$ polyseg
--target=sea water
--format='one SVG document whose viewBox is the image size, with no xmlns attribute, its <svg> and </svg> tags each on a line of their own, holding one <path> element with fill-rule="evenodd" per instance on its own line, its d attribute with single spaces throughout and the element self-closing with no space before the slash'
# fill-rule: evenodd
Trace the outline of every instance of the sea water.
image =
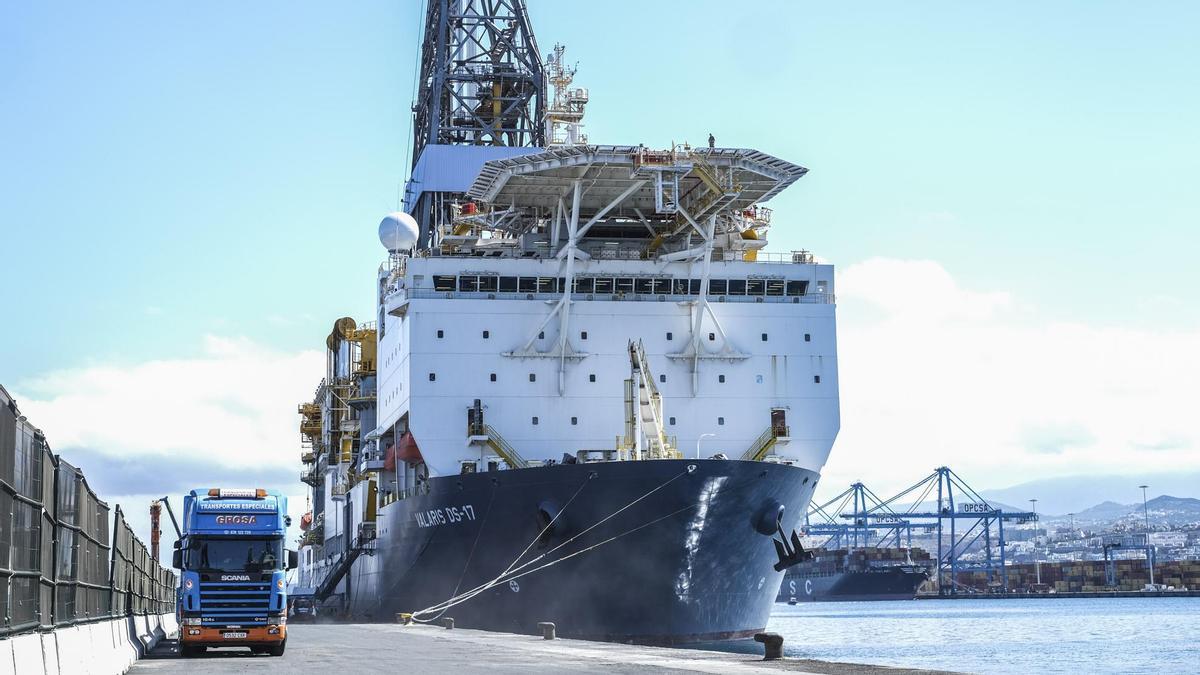
<svg viewBox="0 0 1200 675">
<path fill-rule="evenodd" d="M 1102 673 L 1200 673 L 1200 598 L 1106 598 L 934 600 L 776 604 L 767 630 L 784 636 L 785 655 L 790 657 L 986 674 L 1067 673 L 1078 675 L 1096 675 Z M 742 643 L 731 647 L 741 651 L 761 650 L 761 645 Z"/>
</svg>

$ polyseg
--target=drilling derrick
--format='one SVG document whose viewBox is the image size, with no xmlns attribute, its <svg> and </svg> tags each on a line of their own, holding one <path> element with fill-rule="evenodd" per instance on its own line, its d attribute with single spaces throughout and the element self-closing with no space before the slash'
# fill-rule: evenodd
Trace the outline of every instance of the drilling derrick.
<svg viewBox="0 0 1200 675">
<path fill-rule="evenodd" d="M 414 107 L 414 166 L 428 144 L 536 147 L 544 145 L 543 117 L 545 84 L 541 57 L 532 32 L 523 0 L 429 0 L 421 61 L 420 88 Z"/>
<path fill-rule="evenodd" d="M 485 161 L 523 153 L 545 146 L 546 81 L 542 59 L 532 32 L 524 0 L 428 0 L 417 97 L 413 104 L 413 164 L 404 206 L 420 226 L 418 249 L 437 245 L 438 230 L 452 219 L 451 207 L 458 202 Z"/>
</svg>

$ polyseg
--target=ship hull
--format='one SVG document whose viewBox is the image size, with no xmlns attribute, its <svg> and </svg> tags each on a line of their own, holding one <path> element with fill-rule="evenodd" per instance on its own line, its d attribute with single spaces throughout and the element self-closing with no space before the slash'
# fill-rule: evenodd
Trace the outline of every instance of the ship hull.
<svg viewBox="0 0 1200 675">
<path fill-rule="evenodd" d="M 888 570 L 851 571 L 819 576 L 786 575 L 776 601 L 781 602 L 814 602 L 908 600 L 914 599 L 918 588 L 927 578 L 926 572 L 896 568 Z"/>
<path fill-rule="evenodd" d="M 778 559 L 769 531 L 782 504 L 785 532 L 798 525 L 819 475 L 814 472 L 782 464 L 717 460 L 654 460 L 565 465 L 431 478 L 428 493 L 392 503 L 379 509 L 378 536 L 372 552 L 356 560 L 343 589 L 349 615 L 360 620 L 393 621 L 398 613 L 414 613 L 491 582 L 495 585 L 441 612 L 418 613 L 426 622 L 452 616 L 457 627 L 536 634 L 539 622 L 554 622 L 560 636 L 660 644 L 744 637 L 764 629 L 783 575 L 772 568 Z M 538 533 L 556 513 L 553 525 L 539 540 Z M 510 566 L 514 570 L 496 582 Z"/>
</svg>

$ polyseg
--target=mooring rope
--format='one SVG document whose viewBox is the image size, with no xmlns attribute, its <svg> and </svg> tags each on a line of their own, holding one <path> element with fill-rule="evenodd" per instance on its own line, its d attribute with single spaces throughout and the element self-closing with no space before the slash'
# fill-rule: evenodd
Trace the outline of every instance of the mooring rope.
<svg viewBox="0 0 1200 675">
<path fill-rule="evenodd" d="M 458 595 L 458 587 L 466 573 L 466 566 L 454 590 L 455 595 L 447 600 L 420 611 L 413 613 L 413 620 L 420 622 L 430 622 L 435 620 L 458 600 L 470 599 L 493 586 L 489 585 L 507 575 L 512 569 L 537 541 L 548 531 L 593 478 L 595 474 L 591 473 L 582 483 L 566 503 L 537 534 L 515 559 L 493 580 Z M 420 619 L 418 616 L 441 609 L 438 615 L 430 619 Z M 485 520 L 481 525 L 476 537 L 477 542 L 486 522 L 486 515 Z"/>
<path fill-rule="evenodd" d="M 694 471 L 694 464 L 690 467 L 650 490 L 594 524 L 550 550 L 519 566 L 514 567 L 540 537 L 566 509 L 565 505 L 555 517 L 525 548 L 519 556 L 497 577 L 468 591 L 427 608 L 412 613 L 413 621 L 428 622 L 437 619 L 418 619 L 419 616 L 435 612 L 444 613 L 447 609 L 467 601 L 496 586 L 544 569 L 591 550 L 631 533 L 696 506 L 692 505 L 676 511 L 626 531 L 593 545 L 526 571 L 521 571 L 542 560 L 620 514 L 681 477 Z"/>
</svg>

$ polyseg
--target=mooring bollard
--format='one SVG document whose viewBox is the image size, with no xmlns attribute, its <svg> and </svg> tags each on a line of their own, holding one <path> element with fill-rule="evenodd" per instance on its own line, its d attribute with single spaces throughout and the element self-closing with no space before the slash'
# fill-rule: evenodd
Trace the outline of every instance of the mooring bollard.
<svg viewBox="0 0 1200 675">
<path fill-rule="evenodd" d="M 544 640 L 551 640 L 556 639 L 556 625 L 552 622 L 539 622 L 538 626 L 542 631 Z"/>
<path fill-rule="evenodd" d="M 781 635 L 774 633 L 758 633 L 754 635 L 754 640 L 764 644 L 765 648 L 765 653 L 764 660 L 777 660 L 782 658 L 782 651 L 783 639 Z"/>
<path fill-rule="evenodd" d="M 443 626 L 447 629 L 454 629 L 454 619 L 451 617 L 446 617 L 442 619 Z"/>
<path fill-rule="evenodd" d="M 407 625 L 412 623 L 412 613 L 396 613 L 395 618 L 396 622 L 402 624 Z"/>
</svg>

